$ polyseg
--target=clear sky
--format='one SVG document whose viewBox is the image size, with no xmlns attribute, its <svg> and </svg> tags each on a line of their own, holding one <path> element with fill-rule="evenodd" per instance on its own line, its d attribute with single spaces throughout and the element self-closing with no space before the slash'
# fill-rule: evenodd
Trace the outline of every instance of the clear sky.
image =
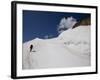
<svg viewBox="0 0 100 80">
<path fill-rule="evenodd" d="M 78 21 L 86 17 L 90 16 L 90 14 L 76 13 L 71 13 L 57 12 L 51 12 L 41 11 L 37 11 L 23 10 L 23 43 L 33 39 L 38 38 L 36 37 L 44 39 L 46 35 L 47 36 L 50 36 L 50 38 L 57 37 L 58 35 L 58 33 L 57 28 L 59 24 L 61 19 L 64 17 L 68 17 L 72 16 L 73 17 Z"/>
</svg>

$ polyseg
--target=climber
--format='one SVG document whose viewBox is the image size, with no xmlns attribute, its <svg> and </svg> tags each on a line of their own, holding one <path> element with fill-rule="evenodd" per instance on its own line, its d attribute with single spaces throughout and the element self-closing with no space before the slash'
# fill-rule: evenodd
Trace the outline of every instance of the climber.
<svg viewBox="0 0 100 80">
<path fill-rule="evenodd" d="M 32 51 L 33 47 L 32 43 L 30 46 L 30 53 Z"/>
</svg>

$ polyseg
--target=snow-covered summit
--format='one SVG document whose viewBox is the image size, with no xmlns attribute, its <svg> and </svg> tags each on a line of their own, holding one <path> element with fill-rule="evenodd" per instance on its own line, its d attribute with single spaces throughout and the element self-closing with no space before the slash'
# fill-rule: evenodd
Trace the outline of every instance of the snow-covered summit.
<svg viewBox="0 0 100 80">
<path fill-rule="evenodd" d="M 54 68 L 71 67 L 75 67 L 86 66 L 90 66 L 90 36 L 90 26 L 80 26 L 78 27 L 77 27 L 73 29 L 69 29 L 65 31 L 62 32 L 58 37 L 50 39 L 41 39 L 37 38 L 33 40 L 27 42 L 23 44 L 23 58 L 22 62 L 23 64 L 22 68 L 25 69 L 33 69 L 50 68 Z M 30 46 L 32 43 L 33 47 L 33 48 L 31 52 L 30 51 Z"/>
<path fill-rule="evenodd" d="M 78 40 L 85 40 L 90 41 L 90 26 L 80 26 L 73 29 L 70 29 L 62 32 L 59 36 L 59 38 L 63 38 L 65 40 L 70 40 L 68 39 L 75 40 L 75 38 Z"/>
</svg>

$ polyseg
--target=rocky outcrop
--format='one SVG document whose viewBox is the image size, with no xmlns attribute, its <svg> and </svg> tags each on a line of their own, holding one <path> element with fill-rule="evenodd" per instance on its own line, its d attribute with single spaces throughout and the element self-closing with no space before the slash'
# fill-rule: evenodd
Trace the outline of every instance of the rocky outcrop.
<svg viewBox="0 0 100 80">
<path fill-rule="evenodd" d="M 86 26 L 91 25 L 91 19 L 92 18 L 88 17 L 86 18 L 85 18 L 76 23 L 73 27 L 74 28 L 78 27 L 79 26 Z"/>
</svg>

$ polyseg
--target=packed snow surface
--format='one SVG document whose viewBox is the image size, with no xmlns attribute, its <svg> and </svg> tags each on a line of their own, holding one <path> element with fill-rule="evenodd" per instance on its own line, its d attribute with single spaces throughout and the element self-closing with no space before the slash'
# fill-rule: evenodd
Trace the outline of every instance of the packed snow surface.
<svg viewBox="0 0 100 80">
<path fill-rule="evenodd" d="M 50 39 L 41 39 L 37 38 L 27 42 L 23 44 L 22 62 L 22 68 L 25 69 L 35 69 L 50 68 L 54 68 L 71 67 L 75 67 L 88 66 L 92 65 L 90 64 L 91 59 L 90 61 L 91 56 L 90 47 L 90 26 L 80 26 L 73 29 L 70 29 L 62 32 L 58 37 Z M 30 46 L 32 43 L 33 47 L 33 48 L 31 52 L 30 51 Z"/>
</svg>

